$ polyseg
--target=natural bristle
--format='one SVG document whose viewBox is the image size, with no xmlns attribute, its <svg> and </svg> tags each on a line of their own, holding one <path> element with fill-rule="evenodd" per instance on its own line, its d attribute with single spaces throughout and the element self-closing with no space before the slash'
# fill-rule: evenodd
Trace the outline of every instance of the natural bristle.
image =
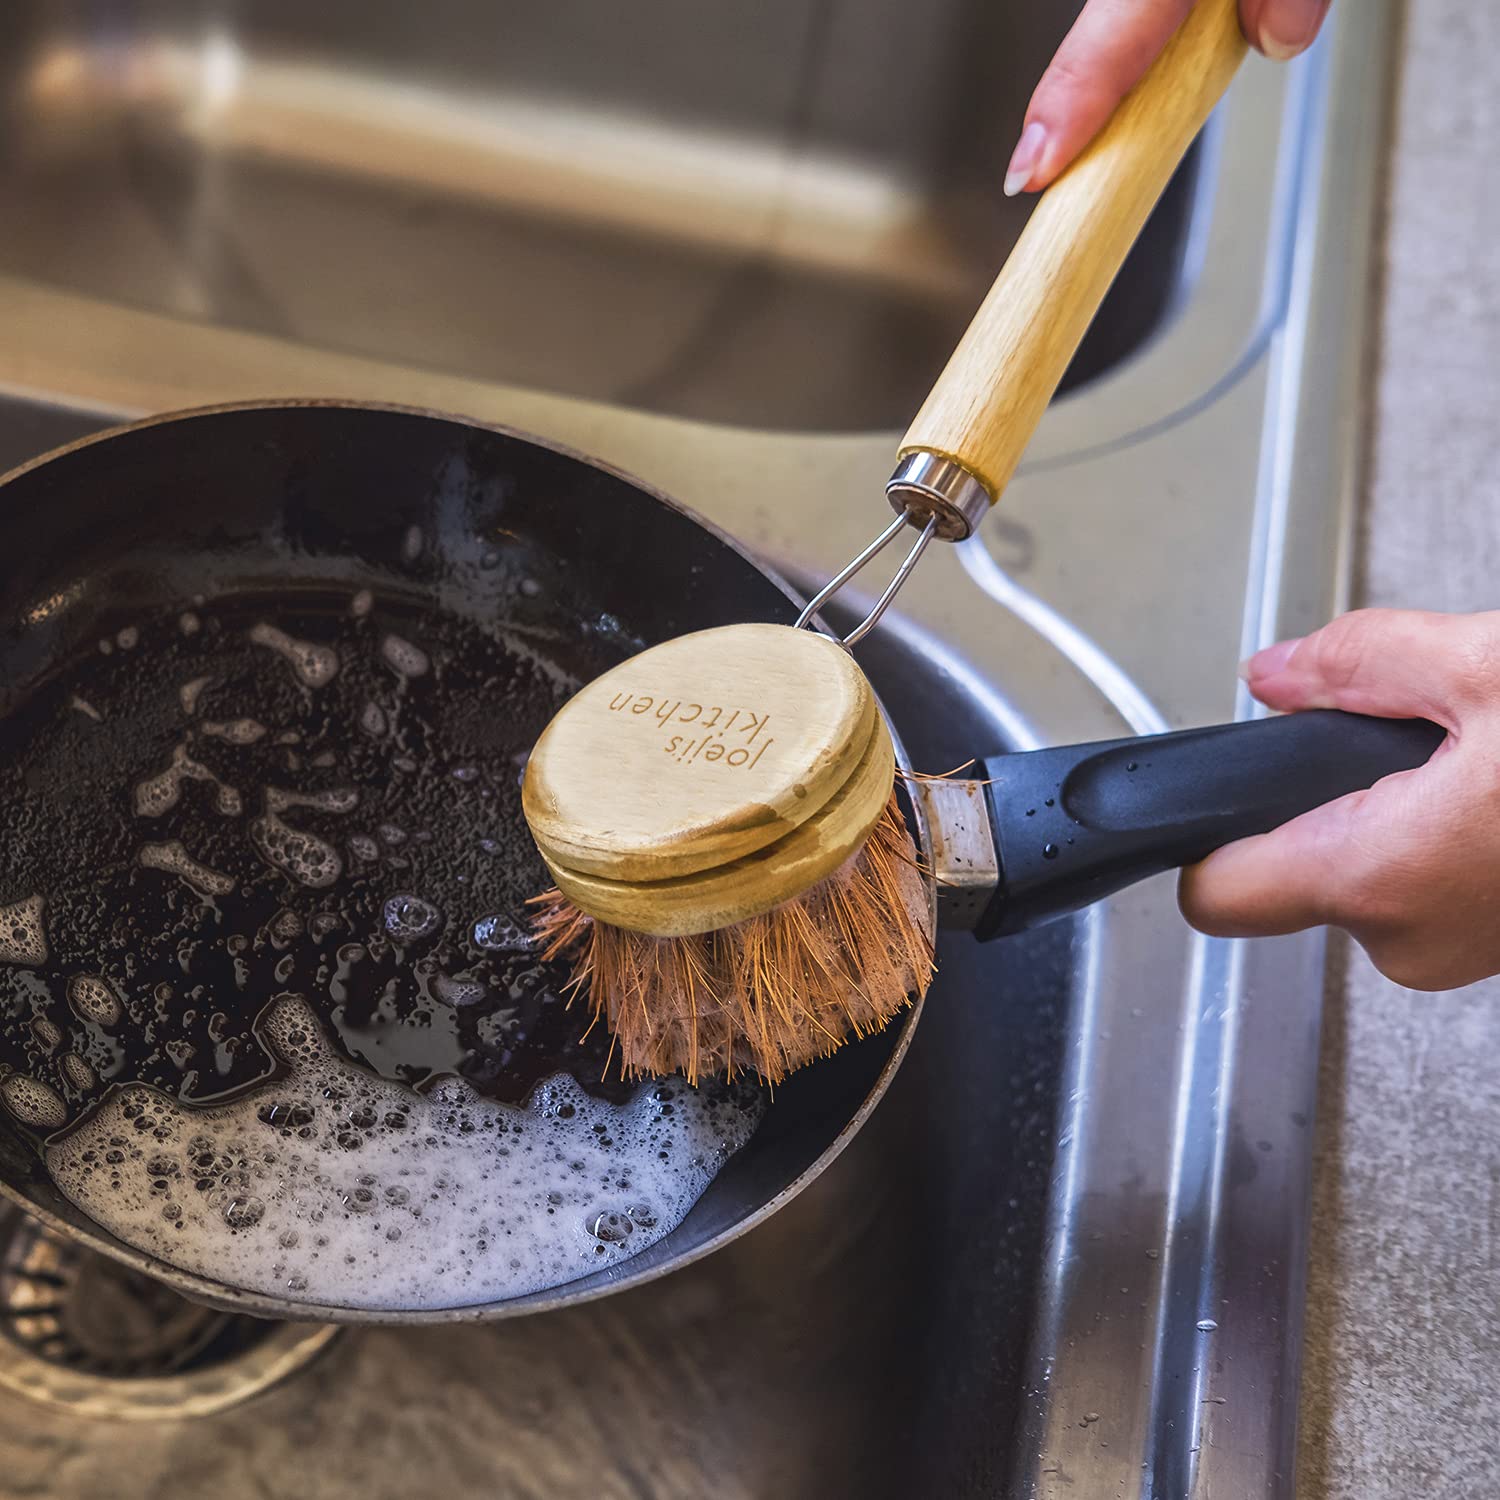
<svg viewBox="0 0 1500 1500">
<path fill-rule="evenodd" d="M 753 1071 L 774 1084 L 792 1071 L 837 1049 L 845 1040 L 878 1031 L 928 987 L 934 966 L 925 879 L 894 795 L 863 849 L 825 880 L 776 910 L 719 931 L 683 938 L 657 938 L 596 922 L 554 889 L 536 899 L 535 930 L 548 956 L 571 959 L 578 985 L 587 985 L 591 1008 L 615 1036 L 624 1077 L 682 1072 L 688 1079 Z"/>
</svg>

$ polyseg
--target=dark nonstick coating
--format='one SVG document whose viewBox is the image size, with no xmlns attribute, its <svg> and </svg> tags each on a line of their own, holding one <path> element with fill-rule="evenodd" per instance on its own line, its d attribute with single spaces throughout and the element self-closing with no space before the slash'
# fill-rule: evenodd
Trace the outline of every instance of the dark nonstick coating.
<svg viewBox="0 0 1500 1500">
<path fill-rule="evenodd" d="M 785 586 L 704 521 L 634 481 L 583 457 L 517 434 L 411 410 L 305 402 L 210 409 L 118 429 L 59 451 L 0 479 L 7 553 L 0 585 L 0 714 L 6 713 L 62 660 L 142 613 L 232 591 L 334 587 L 393 591 L 482 623 L 499 619 L 568 631 L 595 630 L 602 614 L 616 617 L 622 634 L 648 645 L 696 629 L 748 619 L 793 622 L 798 608 Z M 758 1133 L 718 1176 L 678 1229 L 630 1261 L 546 1292 L 465 1308 L 403 1312 L 326 1308 L 243 1292 L 180 1270 L 109 1237 L 57 1193 L 24 1140 L 0 1121 L 0 1190 L 59 1230 L 205 1301 L 265 1315 L 347 1321 L 426 1322 L 502 1317 L 572 1303 L 652 1279 L 728 1241 L 776 1208 L 820 1172 L 872 1108 L 907 1047 L 917 1013 L 782 1085 Z M 402 562 L 402 541 L 416 525 L 427 542 L 417 569 Z M 535 597 L 521 597 L 515 585 L 522 573 L 546 585 Z"/>
</svg>

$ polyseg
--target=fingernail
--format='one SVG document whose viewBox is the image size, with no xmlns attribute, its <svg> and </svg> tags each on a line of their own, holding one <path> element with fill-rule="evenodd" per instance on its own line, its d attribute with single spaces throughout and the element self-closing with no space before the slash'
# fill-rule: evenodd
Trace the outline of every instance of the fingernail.
<svg viewBox="0 0 1500 1500">
<path fill-rule="evenodd" d="M 1257 40 L 1258 47 L 1268 58 L 1278 61 L 1286 61 L 1298 55 L 1310 45 L 1315 35 L 1320 17 L 1319 8 L 1304 4 L 1295 17 L 1284 14 L 1268 16 L 1260 25 Z"/>
<path fill-rule="evenodd" d="M 1278 642 L 1254 654 L 1239 666 L 1239 675 L 1242 680 L 1262 679 L 1276 675 L 1287 667 L 1302 638 L 1294 638 Z"/>
<path fill-rule="evenodd" d="M 1034 121 L 1025 126 L 1010 160 L 1004 181 L 1003 190 L 1006 197 L 1013 197 L 1025 190 L 1037 169 L 1046 140 L 1046 128 L 1040 121 Z"/>
<path fill-rule="evenodd" d="M 1303 50 L 1305 44 L 1298 42 L 1288 42 L 1277 37 L 1269 28 L 1262 27 L 1259 37 L 1259 49 L 1270 59 L 1276 61 L 1287 61 L 1298 55 Z"/>
</svg>

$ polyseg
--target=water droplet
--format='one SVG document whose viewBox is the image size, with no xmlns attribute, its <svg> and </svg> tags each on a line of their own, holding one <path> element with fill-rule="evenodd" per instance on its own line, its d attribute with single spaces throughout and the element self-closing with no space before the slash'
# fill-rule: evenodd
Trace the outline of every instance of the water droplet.
<svg viewBox="0 0 1500 1500">
<path fill-rule="evenodd" d="M 1211 1318 L 1206 1318 L 1198 1321 L 1195 1325 L 1198 1331 L 1206 1333 L 1216 1331 L 1218 1327 L 1217 1321 Z"/>
<path fill-rule="evenodd" d="M 1050 842 L 1044 845 L 1042 852 L 1045 859 L 1051 860 L 1057 858 L 1060 851 L 1058 846 L 1054 843 Z"/>
</svg>

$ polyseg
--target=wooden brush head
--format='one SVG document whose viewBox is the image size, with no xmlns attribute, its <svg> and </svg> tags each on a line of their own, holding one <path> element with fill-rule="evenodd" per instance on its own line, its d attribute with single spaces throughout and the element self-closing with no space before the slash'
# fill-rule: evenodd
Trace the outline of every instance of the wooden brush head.
<svg viewBox="0 0 1500 1500">
<path fill-rule="evenodd" d="M 894 775 L 894 751 L 865 676 L 839 643 L 805 630 L 748 622 L 704 631 L 649 648 L 587 685 L 557 713 L 532 750 L 523 786 L 523 808 L 534 838 L 560 889 L 581 911 L 612 926 L 672 938 L 716 930 L 772 910 L 806 891 L 859 851 L 887 805 Z"/>
</svg>

